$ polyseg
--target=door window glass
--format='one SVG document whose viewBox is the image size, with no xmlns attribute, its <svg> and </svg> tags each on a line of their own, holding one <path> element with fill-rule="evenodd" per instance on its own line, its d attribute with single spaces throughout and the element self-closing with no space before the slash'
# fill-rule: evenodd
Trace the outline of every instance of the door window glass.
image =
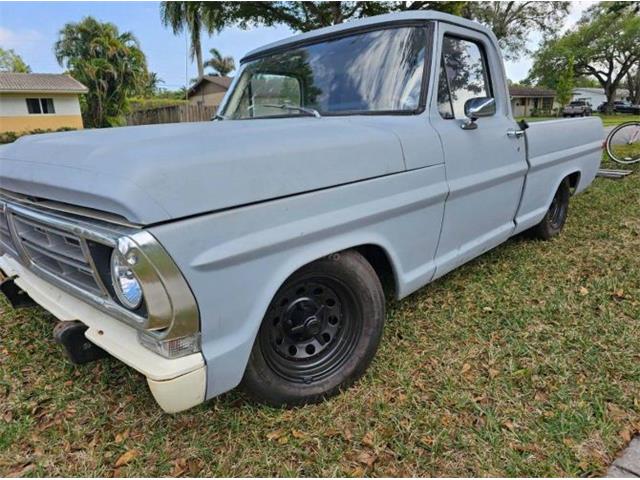
<svg viewBox="0 0 640 480">
<path fill-rule="evenodd" d="M 443 62 L 441 62 L 438 85 L 438 109 L 441 116 L 445 119 L 454 119 L 453 108 L 451 102 L 448 83 Z"/>
<path fill-rule="evenodd" d="M 441 82 L 443 92 L 441 97 L 439 87 L 438 104 L 446 104 L 446 94 L 450 99 L 453 117 L 447 116 L 446 109 L 440 111 L 443 118 L 465 118 L 464 105 L 467 100 L 477 97 L 490 97 L 491 93 L 489 80 L 484 52 L 477 43 L 467 40 L 447 36 L 443 37 L 442 59 L 442 68 L 441 77 L 447 76 Z M 445 80 L 448 84 L 445 88 Z"/>
</svg>

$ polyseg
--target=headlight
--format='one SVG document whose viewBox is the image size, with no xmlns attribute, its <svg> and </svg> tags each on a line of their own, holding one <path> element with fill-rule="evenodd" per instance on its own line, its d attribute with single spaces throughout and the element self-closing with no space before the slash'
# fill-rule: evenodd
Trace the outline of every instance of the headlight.
<svg viewBox="0 0 640 480">
<path fill-rule="evenodd" d="M 106 251 L 98 261 L 103 265 L 108 261 L 111 268 L 104 268 L 103 282 L 112 284 L 113 310 L 120 318 L 125 317 L 127 322 L 139 331 L 138 339 L 142 345 L 166 358 L 176 358 L 200 351 L 200 335 L 199 314 L 196 301 L 187 283 L 171 257 L 150 233 L 143 230 L 132 234 L 118 236 L 110 246 L 114 249 Z"/>
<path fill-rule="evenodd" d="M 131 267 L 136 261 L 136 257 L 132 255 L 126 259 L 117 249 L 114 249 L 111 258 L 111 275 L 113 288 L 121 304 L 131 310 L 139 308 L 142 302 L 143 295 L 141 286 Z"/>
</svg>

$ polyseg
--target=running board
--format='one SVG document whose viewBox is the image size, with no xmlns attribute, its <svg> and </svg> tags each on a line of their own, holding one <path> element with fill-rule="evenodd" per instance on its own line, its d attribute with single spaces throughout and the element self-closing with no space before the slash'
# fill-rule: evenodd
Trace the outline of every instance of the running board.
<svg viewBox="0 0 640 480">
<path fill-rule="evenodd" d="M 631 170 L 627 170 L 605 169 L 598 169 L 597 176 L 599 177 L 615 179 L 619 179 L 623 178 L 634 172 Z"/>
</svg>

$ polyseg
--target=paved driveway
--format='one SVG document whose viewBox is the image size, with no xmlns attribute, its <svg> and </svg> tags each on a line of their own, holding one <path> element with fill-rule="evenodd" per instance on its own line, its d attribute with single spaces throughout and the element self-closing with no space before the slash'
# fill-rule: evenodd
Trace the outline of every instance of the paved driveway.
<svg viewBox="0 0 640 480">
<path fill-rule="evenodd" d="M 618 459 L 617 458 L 607 472 L 607 477 L 616 478 L 633 478 L 640 477 L 640 436 L 636 436 Z"/>
<path fill-rule="evenodd" d="M 613 125 L 615 126 L 606 126 L 604 127 L 605 135 L 605 140 L 609 133 L 618 125 Z"/>
</svg>

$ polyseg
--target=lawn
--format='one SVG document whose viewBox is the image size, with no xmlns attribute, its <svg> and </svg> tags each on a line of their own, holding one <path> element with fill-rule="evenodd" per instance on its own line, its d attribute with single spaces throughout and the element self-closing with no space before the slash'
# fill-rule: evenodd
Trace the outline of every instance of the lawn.
<svg viewBox="0 0 640 480">
<path fill-rule="evenodd" d="M 612 126 L 631 121 L 640 121 L 640 115 L 624 114 L 606 115 L 598 114 L 594 114 L 594 116 L 599 116 L 602 120 L 605 127 Z M 518 121 L 524 118 L 528 122 L 535 122 L 542 121 L 560 119 L 564 117 L 518 117 L 517 119 Z"/>
<path fill-rule="evenodd" d="M 573 199 L 567 228 L 559 238 L 546 242 L 517 237 L 400 302 L 389 304 L 385 333 L 378 355 L 365 377 L 347 392 L 322 404 L 286 411 L 253 404 L 235 391 L 182 414 L 167 416 L 155 405 L 143 377 L 112 358 L 80 367 L 71 366 L 51 339 L 52 317 L 40 309 L 12 312 L 4 301 L 0 305 L 0 476 L 12 474 L 59 476 L 150 476 L 183 475 L 213 476 L 590 476 L 604 474 L 607 465 L 640 426 L 640 172 L 620 181 L 598 179 L 589 191 Z"/>
</svg>

